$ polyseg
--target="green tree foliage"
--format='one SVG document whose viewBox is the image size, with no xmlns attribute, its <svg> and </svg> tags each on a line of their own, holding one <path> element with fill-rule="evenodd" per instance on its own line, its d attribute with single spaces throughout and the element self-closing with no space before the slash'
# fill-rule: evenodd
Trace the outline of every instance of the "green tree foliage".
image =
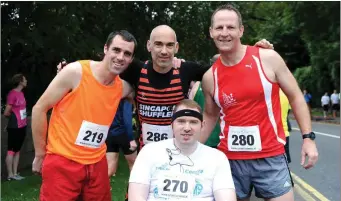
<svg viewBox="0 0 341 201">
<path fill-rule="evenodd" d="M 317 91 L 322 95 L 324 91 L 332 92 L 333 88 L 338 89 L 340 88 L 340 20 L 340 2 L 311 2 L 307 3 L 301 2 L 294 2 L 291 8 L 292 10 L 292 15 L 295 22 L 295 26 L 297 26 L 301 33 L 301 37 L 306 44 L 311 59 L 312 73 L 312 77 L 316 82 L 311 86 L 312 90 Z"/>
<path fill-rule="evenodd" d="M 28 87 L 25 91 L 29 108 L 34 104 L 56 74 L 56 64 L 63 58 L 72 61 L 83 59 L 99 59 L 99 54 L 103 53 L 103 46 L 108 34 L 114 30 L 125 29 L 135 35 L 138 41 L 136 56 L 142 60 L 150 59 L 150 55 L 146 49 L 146 43 L 153 28 L 161 24 L 169 24 L 176 32 L 180 47 L 177 57 L 208 63 L 210 59 L 217 51 L 209 35 L 210 18 L 215 8 L 227 2 L 190 2 L 186 1 L 142 2 L 2 2 L 1 7 L 2 24 L 1 28 L 2 36 L 1 56 L 2 76 L 2 101 L 4 99 L 8 90 L 6 82 L 14 73 L 23 72 L 28 78 Z M 246 44 L 253 44 L 264 37 L 275 45 L 275 50 L 280 53 L 292 71 L 298 68 L 297 74 L 301 75 L 299 67 L 304 66 L 311 66 L 311 72 L 306 76 L 297 77 L 301 87 L 309 89 L 317 94 L 333 88 L 339 88 L 339 75 L 340 69 L 339 54 L 340 2 L 232 2 L 241 12 L 245 29 L 242 42 Z"/>
</svg>

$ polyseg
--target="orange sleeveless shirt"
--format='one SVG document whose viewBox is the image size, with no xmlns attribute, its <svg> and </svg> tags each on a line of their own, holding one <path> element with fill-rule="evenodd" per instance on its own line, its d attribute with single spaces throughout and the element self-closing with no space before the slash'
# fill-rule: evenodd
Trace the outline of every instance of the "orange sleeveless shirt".
<svg viewBox="0 0 341 201">
<path fill-rule="evenodd" d="M 116 113 L 119 103 L 122 97 L 123 85 L 121 79 L 117 75 L 112 86 L 106 86 L 98 82 L 93 75 L 90 66 L 90 60 L 78 61 L 82 66 L 82 76 L 78 87 L 64 97 L 59 103 L 54 106 L 49 125 L 47 143 L 47 153 L 60 155 L 81 164 L 93 164 L 101 160 L 106 155 L 106 146 L 105 142 L 108 132 L 110 126 Z"/>
</svg>

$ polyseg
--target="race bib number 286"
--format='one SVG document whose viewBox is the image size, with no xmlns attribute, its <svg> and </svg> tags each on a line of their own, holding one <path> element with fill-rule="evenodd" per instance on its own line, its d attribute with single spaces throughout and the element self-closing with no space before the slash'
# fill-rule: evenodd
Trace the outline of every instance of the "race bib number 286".
<svg viewBox="0 0 341 201">
<path fill-rule="evenodd" d="M 142 131 L 143 143 L 146 144 L 153 142 L 156 142 L 172 138 L 173 136 L 172 129 L 170 125 L 165 126 L 153 125 L 152 125 L 144 123 L 142 125 Z"/>
<path fill-rule="evenodd" d="M 105 141 L 107 137 L 109 126 L 101 125 L 90 122 L 83 120 L 82 124 L 77 137 L 75 144 L 82 146 L 93 148 L 99 148 Z"/>
</svg>

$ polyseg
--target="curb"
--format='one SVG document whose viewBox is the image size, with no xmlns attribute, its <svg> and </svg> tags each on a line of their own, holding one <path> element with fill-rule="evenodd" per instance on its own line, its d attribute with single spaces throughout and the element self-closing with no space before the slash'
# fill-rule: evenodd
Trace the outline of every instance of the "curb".
<svg viewBox="0 0 341 201">
<path fill-rule="evenodd" d="M 313 119 L 311 119 L 312 122 L 326 124 L 340 125 L 340 122 L 336 120 L 324 120 L 322 117 L 321 120 L 316 120 L 316 117 L 313 117 Z M 289 117 L 290 120 L 297 120 L 293 117 Z"/>
</svg>

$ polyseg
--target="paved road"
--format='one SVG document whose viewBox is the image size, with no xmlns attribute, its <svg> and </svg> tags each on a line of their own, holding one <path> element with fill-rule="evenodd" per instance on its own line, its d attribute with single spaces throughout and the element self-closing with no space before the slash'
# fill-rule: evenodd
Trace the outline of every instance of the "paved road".
<svg viewBox="0 0 341 201">
<path fill-rule="evenodd" d="M 289 166 L 292 172 L 295 185 L 294 191 L 295 193 L 295 201 L 319 201 L 317 200 L 326 201 L 340 201 L 340 148 L 340 125 L 319 123 L 313 122 L 312 125 L 313 130 L 317 135 L 316 141 L 319 152 L 319 161 L 313 169 L 307 170 L 301 167 L 300 162 L 301 158 L 300 156 L 302 141 L 301 134 L 298 130 L 298 126 L 295 120 L 290 120 L 294 129 L 291 133 L 290 142 L 290 146 L 292 162 Z M 262 199 L 258 199 L 253 196 L 250 201 L 259 201 Z"/>
<path fill-rule="evenodd" d="M 316 141 L 319 152 L 319 161 L 313 169 L 307 170 L 301 167 L 300 162 L 301 158 L 300 154 L 301 150 L 302 140 L 296 121 L 291 120 L 292 126 L 294 129 L 291 134 L 290 141 L 290 146 L 292 162 L 290 166 L 292 172 L 301 179 L 303 180 L 301 184 L 296 181 L 303 189 L 305 191 L 312 195 L 317 200 L 323 200 L 327 199 L 333 201 L 340 201 L 340 137 L 340 125 L 317 123 L 313 122 L 312 127 L 313 130 L 317 135 Z"/>
</svg>

